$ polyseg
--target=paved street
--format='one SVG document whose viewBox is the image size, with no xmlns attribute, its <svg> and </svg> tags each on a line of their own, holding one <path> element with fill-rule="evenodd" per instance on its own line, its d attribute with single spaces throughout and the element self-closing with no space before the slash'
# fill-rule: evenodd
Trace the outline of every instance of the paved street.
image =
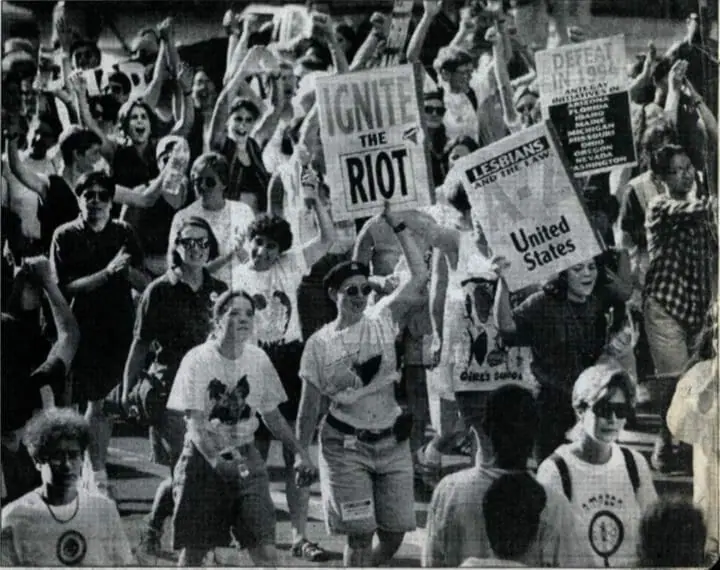
<svg viewBox="0 0 720 570">
<path fill-rule="evenodd" d="M 118 498 L 118 505 L 129 537 L 133 546 L 137 545 L 145 517 L 150 509 L 155 489 L 168 470 L 148 462 L 149 448 L 146 438 L 130 434 L 131 430 L 125 426 L 119 426 L 111 445 L 109 472 Z M 314 565 L 292 557 L 289 552 L 290 540 L 290 527 L 281 469 L 282 461 L 278 444 L 274 442 L 269 462 L 271 481 L 271 491 L 276 510 L 278 523 L 277 532 L 280 555 L 280 566 L 309 566 Z M 419 488 L 416 492 L 415 509 L 419 529 L 408 534 L 398 555 L 393 561 L 393 566 L 416 567 L 420 566 L 420 553 L 423 540 L 427 508 L 430 498 L 429 493 Z M 319 489 L 316 484 L 312 489 L 310 509 L 309 539 L 316 540 L 332 553 L 332 559 L 323 566 L 341 566 L 342 549 L 344 542 L 342 537 L 328 537 L 324 529 Z M 658 418 L 650 415 L 640 414 L 638 425 L 634 430 L 624 432 L 620 442 L 639 451 L 648 458 L 652 448 L 652 434 L 658 423 Z M 666 475 L 655 475 L 655 484 L 660 494 L 678 493 L 691 498 L 691 477 L 681 474 Z M 231 549 L 223 549 L 217 554 L 216 565 L 251 566 L 251 562 L 244 552 L 236 552 Z M 448 471 L 461 468 L 469 464 L 469 458 L 458 456 L 447 457 Z M 172 563 L 167 560 L 157 559 L 148 562 L 160 566 L 166 566 Z M 165 548 L 169 549 L 169 533 L 165 532 Z"/>
</svg>

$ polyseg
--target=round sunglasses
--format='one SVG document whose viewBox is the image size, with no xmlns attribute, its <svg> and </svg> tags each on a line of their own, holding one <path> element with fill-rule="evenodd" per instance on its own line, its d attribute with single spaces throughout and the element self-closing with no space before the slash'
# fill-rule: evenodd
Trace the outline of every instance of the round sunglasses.
<svg viewBox="0 0 720 570">
<path fill-rule="evenodd" d="M 209 249 L 210 245 L 210 240 L 207 238 L 181 238 L 177 239 L 176 243 L 188 249 L 193 248 L 205 249 Z"/>
<path fill-rule="evenodd" d="M 368 284 L 365 284 L 361 286 L 352 285 L 343 290 L 343 293 L 351 297 L 355 297 L 361 294 L 366 297 L 370 295 L 372 291 L 372 287 Z"/>
</svg>

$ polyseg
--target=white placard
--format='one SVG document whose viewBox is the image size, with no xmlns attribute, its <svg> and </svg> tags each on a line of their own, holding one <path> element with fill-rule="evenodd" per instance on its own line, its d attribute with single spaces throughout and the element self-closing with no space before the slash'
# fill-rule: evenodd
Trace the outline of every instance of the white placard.
<svg viewBox="0 0 720 570">
<path fill-rule="evenodd" d="M 473 209 L 473 216 L 481 225 L 493 254 L 504 256 L 511 263 L 506 275 L 510 290 L 515 291 L 529 285 L 541 282 L 573 265 L 587 260 L 601 253 L 602 248 L 590 224 L 549 123 L 543 122 L 478 150 L 457 162 L 450 175 L 459 178 L 467 192 Z"/>
<path fill-rule="evenodd" d="M 316 89 L 324 154 L 327 172 L 327 181 L 331 190 L 332 216 L 335 221 L 354 219 L 373 215 L 382 211 L 385 200 L 390 201 L 395 210 L 410 209 L 430 205 L 430 174 L 419 107 L 422 72 L 418 67 L 409 64 L 390 68 L 377 68 L 352 73 L 316 78 Z"/>
</svg>

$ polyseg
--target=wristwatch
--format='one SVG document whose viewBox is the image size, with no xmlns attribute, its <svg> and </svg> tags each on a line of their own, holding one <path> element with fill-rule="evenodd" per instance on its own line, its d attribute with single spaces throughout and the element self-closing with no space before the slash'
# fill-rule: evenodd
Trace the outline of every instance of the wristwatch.
<svg viewBox="0 0 720 570">
<path fill-rule="evenodd" d="M 407 224 L 406 226 L 405 222 L 401 222 L 392 228 L 395 234 L 400 233 L 406 229 L 407 229 Z"/>
</svg>

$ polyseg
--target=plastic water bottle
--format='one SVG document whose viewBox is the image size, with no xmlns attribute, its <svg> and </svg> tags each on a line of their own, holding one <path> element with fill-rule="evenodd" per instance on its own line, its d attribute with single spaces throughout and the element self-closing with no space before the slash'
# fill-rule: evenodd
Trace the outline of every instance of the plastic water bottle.
<svg viewBox="0 0 720 570">
<path fill-rule="evenodd" d="M 164 169 L 162 187 L 162 192 L 171 195 L 176 195 L 180 193 L 181 186 L 185 181 L 189 163 L 190 151 L 188 144 L 184 139 L 177 137 L 168 162 Z"/>
</svg>

